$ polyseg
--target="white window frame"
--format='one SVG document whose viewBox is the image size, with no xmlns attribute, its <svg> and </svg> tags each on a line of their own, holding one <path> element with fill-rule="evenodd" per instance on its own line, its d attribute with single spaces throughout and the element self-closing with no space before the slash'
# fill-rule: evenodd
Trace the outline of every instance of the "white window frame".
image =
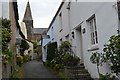
<svg viewBox="0 0 120 80">
<path fill-rule="evenodd" d="M 98 37 L 97 33 L 96 20 L 94 15 L 93 17 L 89 19 L 88 24 L 89 22 L 90 32 L 91 40 L 91 44 L 94 45 L 98 44 Z"/>
</svg>

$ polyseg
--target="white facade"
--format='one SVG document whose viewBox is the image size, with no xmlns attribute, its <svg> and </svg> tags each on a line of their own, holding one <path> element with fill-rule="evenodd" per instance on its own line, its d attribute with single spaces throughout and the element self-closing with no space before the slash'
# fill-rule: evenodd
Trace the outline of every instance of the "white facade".
<svg viewBox="0 0 120 80">
<path fill-rule="evenodd" d="M 59 45 L 61 41 L 69 40 L 71 42 L 74 53 L 80 58 L 82 63 L 84 63 L 85 67 L 89 72 L 90 73 L 92 78 L 98 78 L 98 74 L 97 72 L 96 65 L 91 63 L 90 60 L 90 58 L 93 52 L 102 52 L 102 50 L 104 46 L 105 42 L 106 44 L 107 42 L 112 35 L 117 34 L 118 26 L 118 14 L 116 4 L 116 2 L 79 2 L 75 1 L 77 2 L 71 2 L 72 3 L 65 2 L 62 4 L 61 5 L 57 12 L 55 18 L 54 16 L 53 20 L 50 25 L 49 28 L 47 35 L 50 35 L 50 41 L 52 42 L 57 41 L 58 45 Z M 91 32 L 89 22 L 94 15 L 95 18 L 96 26 L 98 43 L 93 45 L 91 43 Z M 107 65 L 107 64 L 100 67 L 100 73 L 105 73 L 110 71 L 110 70 Z M 74 38 L 72 37 L 74 34 Z M 71 9 L 68 9 L 69 8 Z M 63 21 L 60 21 L 61 20 Z"/>
<path fill-rule="evenodd" d="M 47 54 L 47 45 L 50 41 L 50 39 L 43 39 L 42 48 L 42 61 L 45 62 L 46 62 Z"/>
<path fill-rule="evenodd" d="M 27 38 L 27 33 L 26 26 L 24 22 L 19 22 L 19 23 L 21 30 L 25 37 L 26 40 Z"/>
<path fill-rule="evenodd" d="M 10 8 L 9 1 L 10 0 L 7 0 L 2 2 L 0 1 L 1 6 L 2 5 L 0 8 L 2 8 L 2 11 L 1 9 L 2 12 L 0 12 L 1 13 L 2 13 L 2 16 L 4 18 L 10 19 L 9 18 L 9 8 L 10 10 L 9 6 Z"/>
<path fill-rule="evenodd" d="M 2 2 L 0 2 L 0 17 L 2 17 Z"/>
<path fill-rule="evenodd" d="M 28 41 L 27 42 L 29 45 L 29 49 L 27 50 L 25 50 L 25 54 L 29 54 L 31 57 L 32 60 L 33 58 L 33 43 L 32 43 Z M 21 30 L 25 37 L 26 40 L 27 38 L 27 31 L 26 26 L 24 22 L 19 22 L 19 23 Z"/>
</svg>

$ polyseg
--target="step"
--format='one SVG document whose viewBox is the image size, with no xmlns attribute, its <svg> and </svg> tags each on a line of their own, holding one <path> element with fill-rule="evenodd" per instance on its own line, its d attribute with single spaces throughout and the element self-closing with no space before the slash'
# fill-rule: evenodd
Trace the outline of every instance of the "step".
<svg viewBox="0 0 120 80">
<path fill-rule="evenodd" d="M 69 80 L 93 80 L 90 75 L 88 71 L 87 69 L 86 71 L 84 64 L 82 63 L 77 66 L 66 66 L 65 68 L 69 76 L 70 77 L 72 78 Z"/>
<path fill-rule="evenodd" d="M 89 79 L 93 79 L 89 76 L 76 76 L 74 77 L 74 76 L 70 78 L 79 79 L 86 79 L 84 80 Z"/>
<path fill-rule="evenodd" d="M 85 69 L 85 66 L 73 66 L 75 67 L 71 66 L 65 66 L 65 69 L 77 70 L 78 69 Z"/>
<path fill-rule="evenodd" d="M 70 80 L 94 80 L 91 78 L 70 78 Z"/>
<path fill-rule="evenodd" d="M 69 73 L 73 73 L 74 75 L 74 73 L 81 74 L 88 73 L 88 70 L 70 70 Z"/>
<path fill-rule="evenodd" d="M 90 74 L 88 73 L 84 73 L 86 74 L 72 74 L 72 76 L 90 76 Z"/>
</svg>

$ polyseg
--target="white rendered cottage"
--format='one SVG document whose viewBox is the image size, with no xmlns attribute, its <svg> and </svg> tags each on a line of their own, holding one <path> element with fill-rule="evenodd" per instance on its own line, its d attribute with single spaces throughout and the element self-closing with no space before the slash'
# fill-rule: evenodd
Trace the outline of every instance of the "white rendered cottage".
<svg viewBox="0 0 120 80">
<path fill-rule="evenodd" d="M 117 4 L 117 0 L 113 2 L 80 2 L 76 0 L 73 1 L 75 2 L 62 2 L 51 23 L 48 29 L 47 35 L 51 36 L 50 37 L 49 42 L 57 42 L 58 46 L 62 41 L 69 40 L 72 45 L 73 50 L 76 55 L 81 59 L 81 63 L 84 63 L 85 67 L 89 72 L 90 73 L 92 78 L 98 78 L 98 75 L 96 65 L 91 63 L 90 60 L 90 58 L 93 52 L 102 52 L 104 45 L 109 39 L 111 35 L 117 34 L 117 32 L 119 24 L 118 13 Z M 105 73 L 110 71 L 109 66 L 108 68 L 107 64 L 100 67 L 100 73 Z M 46 55 L 45 51 L 43 54 L 45 53 Z M 43 41 L 44 43 L 44 38 Z"/>
</svg>

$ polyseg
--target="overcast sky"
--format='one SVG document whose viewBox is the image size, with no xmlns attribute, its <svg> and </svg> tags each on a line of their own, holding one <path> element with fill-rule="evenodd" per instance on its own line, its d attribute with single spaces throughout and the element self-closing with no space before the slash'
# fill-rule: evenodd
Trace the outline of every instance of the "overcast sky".
<svg viewBox="0 0 120 80">
<path fill-rule="evenodd" d="M 52 19 L 54 16 L 57 10 L 60 5 L 62 0 L 29 0 L 32 14 L 33 19 L 34 23 L 35 24 L 33 24 L 35 28 L 47 28 L 52 20 Z M 18 6 L 19 16 L 19 20 L 22 21 L 25 11 L 28 0 L 18 0 Z"/>
</svg>

